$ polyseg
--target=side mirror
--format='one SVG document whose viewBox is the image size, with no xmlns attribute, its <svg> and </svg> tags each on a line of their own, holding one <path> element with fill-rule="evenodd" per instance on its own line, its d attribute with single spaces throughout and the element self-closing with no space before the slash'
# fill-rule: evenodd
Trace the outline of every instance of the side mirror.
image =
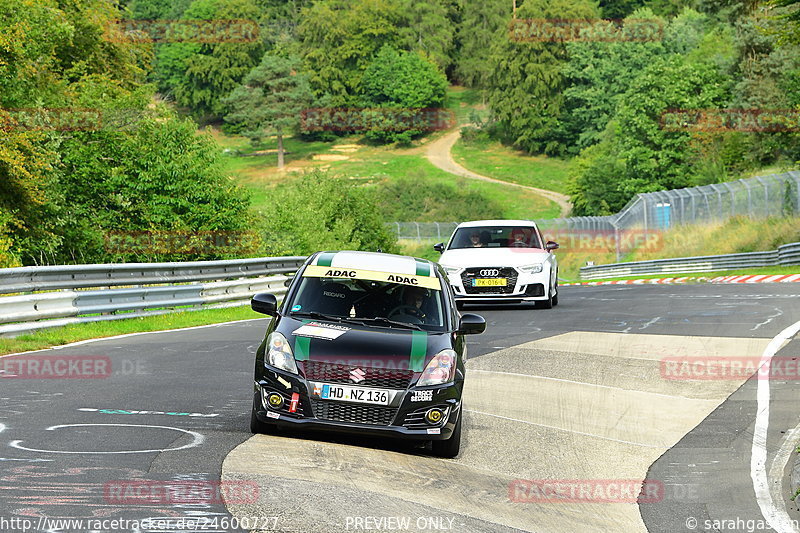
<svg viewBox="0 0 800 533">
<path fill-rule="evenodd" d="M 486 321 L 482 316 L 475 314 L 468 313 L 461 316 L 458 332 L 466 335 L 483 333 L 486 328 Z"/>
<path fill-rule="evenodd" d="M 251 308 L 258 313 L 274 316 L 277 311 L 277 299 L 275 295 L 270 293 L 256 293 L 251 300 Z"/>
<path fill-rule="evenodd" d="M 434 244 L 433 249 L 442 254 L 444 251 L 445 244 L 443 243 L 436 243 L 438 244 Z"/>
<path fill-rule="evenodd" d="M 546 250 L 550 250 L 551 251 L 559 248 L 559 244 L 553 241 L 547 241 L 545 248 Z"/>
</svg>

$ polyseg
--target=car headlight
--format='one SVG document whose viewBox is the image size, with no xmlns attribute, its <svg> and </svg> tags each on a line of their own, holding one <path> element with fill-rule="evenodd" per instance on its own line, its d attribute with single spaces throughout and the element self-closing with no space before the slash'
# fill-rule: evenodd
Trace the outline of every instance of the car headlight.
<svg viewBox="0 0 800 533">
<path fill-rule="evenodd" d="M 444 269 L 448 276 L 453 275 L 458 275 L 459 273 L 462 269 L 461 267 L 443 266 Z"/>
<path fill-rule="evenodd" d="M 529 265 L 518 267 L 518 270 L 523 273 L 530 274 L 538 273 L 542 272 L 543 268 L 543 264 L 532 264 L 534 265 Z"/>
<path fill-rule="evenodd" d="M 278 332 L 272 332 L 267 339 L 267 356 L 266 361 L 272 366 L 286 371 L 297 375 L 298 371 L 291 347 L 284 336 Z"/>
<path fill-rule="evenodd" d="M 453 381 L 455 373 L 457 356 L 456 352 L 450 349 L 446 349 L 437 354 L 428 364 L 418 382 L 416 386 L 437 385 Z"/>
</svg>

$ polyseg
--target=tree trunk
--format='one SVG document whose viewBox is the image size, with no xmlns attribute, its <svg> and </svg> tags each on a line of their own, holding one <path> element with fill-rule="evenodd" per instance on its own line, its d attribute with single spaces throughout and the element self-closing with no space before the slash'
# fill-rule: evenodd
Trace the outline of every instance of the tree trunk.
<svg viewBox="0 0 800 533">
<path fill-rule="evenodd" d="M 278 158 L 278 169 L 283 169 L 285 165 L 284 150 L 282 131 L 279 127 L 277 134 Z"/>
</svg>

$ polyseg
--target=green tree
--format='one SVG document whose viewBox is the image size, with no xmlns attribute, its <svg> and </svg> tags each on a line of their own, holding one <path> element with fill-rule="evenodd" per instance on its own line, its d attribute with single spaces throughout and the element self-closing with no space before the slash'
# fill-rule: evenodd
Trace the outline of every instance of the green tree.
<svg viewBox="0 0 800 533">
<path fill-rule="evenodd" d="M 567 44 L 569 59 L 563 71 L 568 83 L 564 93 L 564 108 L 561 120 L 570 151 L 574 152 L 598 142 L 609 120 L 613 117 L 622 94 L 631 83 L 655 58 L 663 56 L 667 53 L 660 39 L 642 41 L 609 39 L 577 41 Z M 657 19 L 649 8 L 634 12 L 622 28 L 637 24 L 637 19 L 645 19 L 664 23 L 663 19 Z M 609 23 L 605 28 L 608 32 L 615 31 Z"/>
<path fill-rule="evenodd" d="M 512 39 L 507 35 L 496 39 L 492 48 L 490 64 L 492 73 L 488 80 L 488 101 L 496 123 L 496 128 L 501 138 L 524 150 L 534 153 L 561 154 L 567 149 L 560 122 L 566 85 L 563 70 L 568 57 L 565 43 L 560 41 L 549 41 L 525 40 L 524 29 L 521 36 L 518 32 Z M 518 19 L 591 19 L 597 17 L 597 9 L 589 0 L 527 0 L 517 12 Z"/>
<path fill-rule="evenodd" d="M 264 52 L 264 44 L 258 40 L 239 42 L 222 40 L 218 42 L 208 43 L 190 42 L 168 43 L 161 46 L 158 55 L 160 85 L 163 89 L 172 90 L 178 104 L 189 108 L 198 115 L 222 116 L 225 110 L 221 100 L 240 84 L 241 80 L 258 64 Z M 239 20 L 257 21 L 262 13 L 252 0 L 194 0 L 182 15 L 182 20 L 216 20 L 220 21 Z"/>
<path fill-rule="evenodd" d="M 457 64 L 455 72 L 457 79 L 466 86 L 478 88 L 487 88 L 487 81 L 492 71 L 492 66 L 490 62 L 490 52 L 492 43 L 506 37 L 508 30 L 508 24 L 511 19 L 511 3 L 506 0 L 487 0 L 483 2 L 464 2 L 461 22 L 458 29 L 457 38 L 459 45 Z"/>
<path fill-rule="evenodd" d="M 431 60 L 427 59 L 417 52 L 398 51 L 390 46 L 384 46 L 364 72 L 361 87 L 361 105 L 368 108 L 373 107 L 402 110 L 427 108 L 441 106 L 444 100 L 448 81 L 444 75 Z M 368 137 L 376 140 L 408 142 L 415 135 L 421 134 L 422 130 L 403 128 L 384 120 L 380 126 L 367 133 Z"/>
<path fill-rule="evenodd" d="M 571 194 L 576 206 L 575 213 L 582 215 L 605 214 L 618 211 L 636 193 L 678 188 L 691 185 L 695 162 L 692 150 L 692 133 L 664 127 L 663 114 L 670 110 L 708 109 L 721 108 L 730 98 L 729 85 L 724 74 L 706 64 L 690 63 L 681 55 L 655 60 L 634 80 L 620 100 L 615 117 L 609 124 L 600 144 L 583 150 L 571 182 Z"/>
<path fill-rule="evenodd" d="M 316 171 L 278 186 L 275 193 L 274 211 L 262 220 L 266 252 L 271 255 L 307 255 L 319 250 L 337 250 L 346 249 L 372 251 L 380 249 L 388 253 L 396 253 L 398 249 L 395 236 L 386 229 L 381 213 L 366 191 L 345 179 Z"/>
<path fill-rule="evenodd" d="M 225 117 L 226 121 L 243 126 L 243 133 L 256 143 L 273 132 L 277 135 L 278 153 L 278 168 L 284 168 L 284 150 L 283 137 L 285 133 L 298 127 L 300 112 L 311 104 L 313 97 L 307 76 L 298 72 L 299 60 L 285 58 L 265 53 L 261 63 L 246 76 L 241 86 L 237 88 L 223 101 L 232 111 Z"/>
<path fill-rule="evenodd" d="M 775 19 L 779 22 L 779 27 L 776 31 L 782 44 L 800 44 L 800 0 L 771 0 L 771 4 L 776 7 Z"/>
<path fill-rule="evenodd" d="M 446 0 L 401 0 L 402 10 L 405 14 L 405 20 L 401 22 L 400 34 L 402 39 L 402 47 L 409 50 L 421 51 L 430 56 L 443 72 L 449 68 L 452 61 L 455 29 Z"/>
<path fill-rule="evenodd" d="M 385 44 L 397 46 L 401 40 L 399 26 L 405 17 L 401 4 L 394 0 L 319 0 L 309 7 L 302 10 L 302 20 L 298 29 L 299 53 L 307 70 L 311 73 L 311 84 L 317 96 L 331 95 L 331 106 L 350 106 L 353 95 L 358 93 L 363 73 L 376 53 Z"/>
</svg>

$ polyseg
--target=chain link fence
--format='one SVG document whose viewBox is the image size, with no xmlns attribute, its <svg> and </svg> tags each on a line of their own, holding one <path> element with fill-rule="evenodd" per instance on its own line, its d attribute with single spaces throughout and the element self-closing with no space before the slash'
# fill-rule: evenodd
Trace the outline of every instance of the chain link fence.
<svg viewBox="0 0 800 533">
<path fill-rule="evenodd" d="M 545 233 L 549 230 L 609 231 L 616 232 L 623 230 L 662 231 L 678 225 L 699 224 L 722 221 L 737 216 L 764 218 L 772 216 L 790 216 L 800 213 L 800 171 L 782 173 L 696 187 L 638 194 L 616 215 L 546 219 L 536 221 Z M 387 224 L 400 240 L 422 243 L 447 241 L 458 223 L 454 222 L 393 222 Z"/>
</svg>

